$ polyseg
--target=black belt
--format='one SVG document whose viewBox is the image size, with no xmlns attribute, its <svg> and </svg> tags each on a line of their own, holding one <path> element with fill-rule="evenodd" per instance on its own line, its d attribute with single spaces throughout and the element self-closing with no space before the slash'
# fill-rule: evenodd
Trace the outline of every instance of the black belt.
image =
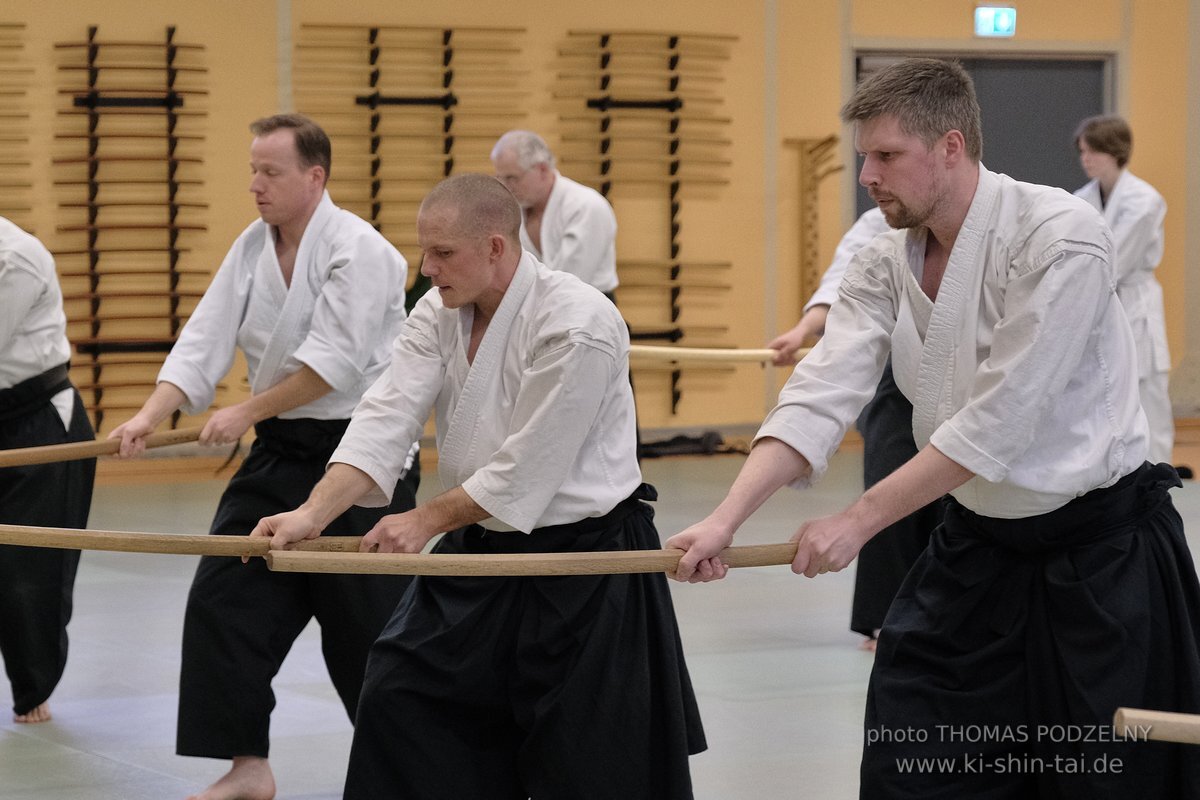
<svg viewBox="0 0 1200 800">
<path fill-rule="evenodd" d="M 69 364 L 62 364 L 21 382 L 7 389 L 0 389 L 0 421 L 7 421 L 28 415 L 47 403 L 55 395 L 72 386 L 69 376 Z"/>
</svg>

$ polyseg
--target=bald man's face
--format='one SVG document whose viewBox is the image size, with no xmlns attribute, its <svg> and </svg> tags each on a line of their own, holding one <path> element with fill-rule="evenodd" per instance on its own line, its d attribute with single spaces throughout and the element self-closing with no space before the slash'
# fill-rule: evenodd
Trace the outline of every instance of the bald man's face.
<svg viewBox="0 0 1200 800">
<path fill-rule="evenodd" d="M 430 279 L 446 307 L 454 309 L 475 303 L 492 289 L 496 268 L 491 237 L 466 230 L 459 222 L 458 208 L 442 203 L 429 208 L 422 207 L 417 220 L 418 243 L 422 252 L 421 273 Z"/>
</svg>

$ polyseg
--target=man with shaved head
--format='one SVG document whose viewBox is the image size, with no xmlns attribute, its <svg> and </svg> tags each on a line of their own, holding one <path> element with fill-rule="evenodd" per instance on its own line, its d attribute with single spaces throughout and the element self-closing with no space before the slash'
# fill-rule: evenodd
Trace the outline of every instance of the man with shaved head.
<svg viewBox="0 0 1200 800">
<path fill-rule="evenodd" d="M 353 504 L 384 505 L 410 445 L 420 437 L 431 410 L 435 413 L 442 494 L 405 513 L 385 517 L 364 536 L 364 550 L 419 552 L 434 536 L 447 531 L 433 550 L 440 553 L 517 553 L 651 549 L 661 547 L 648 504 L 655 490 L 643 483 L 636 458 L 633 399 L 628 379 L 628 332 L 614 305 L 572 275 L 548 269 L 520 247 L 521 210 L 504 184 L 486 175 L 461 175 L 438 184 L 421 205 L 417 223 L 423 270 L 435 289 L 421 298 L 396 341 L 390 368 L 365 395 L 323 479 L 299 509 L 262 520 L 253 535 L 272 537 L 272 548 L 320 535 L 327 522 Z M 687 756 L 706 747 L 665 578 L 660 574 L 563 577 L 416 577 L 372 651 L 360 703 L 345 798 L 692 797 Z"/>
</svg>

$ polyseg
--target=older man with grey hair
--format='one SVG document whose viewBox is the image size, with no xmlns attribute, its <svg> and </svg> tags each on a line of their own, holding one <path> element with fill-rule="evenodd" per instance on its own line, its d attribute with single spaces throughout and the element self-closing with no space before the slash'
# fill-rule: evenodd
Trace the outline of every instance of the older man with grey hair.
<svg viewBox="0 0 1200 800">
<path fill-rule="evenodd" d="M 573 274 L 611 298 L 618 283 L 615 252 L 616 218 L 610 203 L 594 189 L 571 180 L 557 171 L 554 155 L 541 137 L 531 131 L 512 130 L 500 137 L 490 154 L 495 174 L 512 192 L 522 209 L 521 244 L 548 267 Z"/>
</svg>

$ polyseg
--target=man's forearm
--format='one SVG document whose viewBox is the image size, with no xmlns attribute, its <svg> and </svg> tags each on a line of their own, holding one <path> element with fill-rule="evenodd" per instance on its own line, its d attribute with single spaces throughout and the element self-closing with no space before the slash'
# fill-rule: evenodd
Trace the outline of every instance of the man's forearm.
<svg viewBox="0 0 1200 800">
<path fill-rule="evenodd" d="M 309 514 L 317 525 L 322 530 L 349 508 L 375 486 L 374 480 L 364 471 L 345 463 L 333 463 L 313 489 L 309 497 L 298 509 Z"/>
<path fill-rule="evenodd" d="M 780 440 L 768 437 L 758 442 L 752 450 L 725 498 L 711 514 L 711 518 L 735 530 L 775 492 L 782 487 L 811 473 L 811 466 L 804 456 Z"/>
<path fill-rule="evenodd" d="M 492 516 L 489 512 L 473 500 L 461 486 L 447 491 L 416 508 L 414 512 L 420 520 L 422 526 L 434 535 L 479 522 Z"/>
<path fill-rule="evenodd" d="M 290 410 L 310 403 L 329 393 L 333 389 L 316 372 L 303 364 L 301 368 L 270 388 L 244 401 L 243 406 L 255 423 L 271 418 Z"/>
<path fill-rule="evenodd" d="M 951 459 L 931 445 L 927 445 L 914 457 L 886 478 L 873 486 L 847 510 L 848 514 L 858 518 L 865 527 L 877 532 L 945 495 L 974 477 L 974 473 Z"/>
</svg>

